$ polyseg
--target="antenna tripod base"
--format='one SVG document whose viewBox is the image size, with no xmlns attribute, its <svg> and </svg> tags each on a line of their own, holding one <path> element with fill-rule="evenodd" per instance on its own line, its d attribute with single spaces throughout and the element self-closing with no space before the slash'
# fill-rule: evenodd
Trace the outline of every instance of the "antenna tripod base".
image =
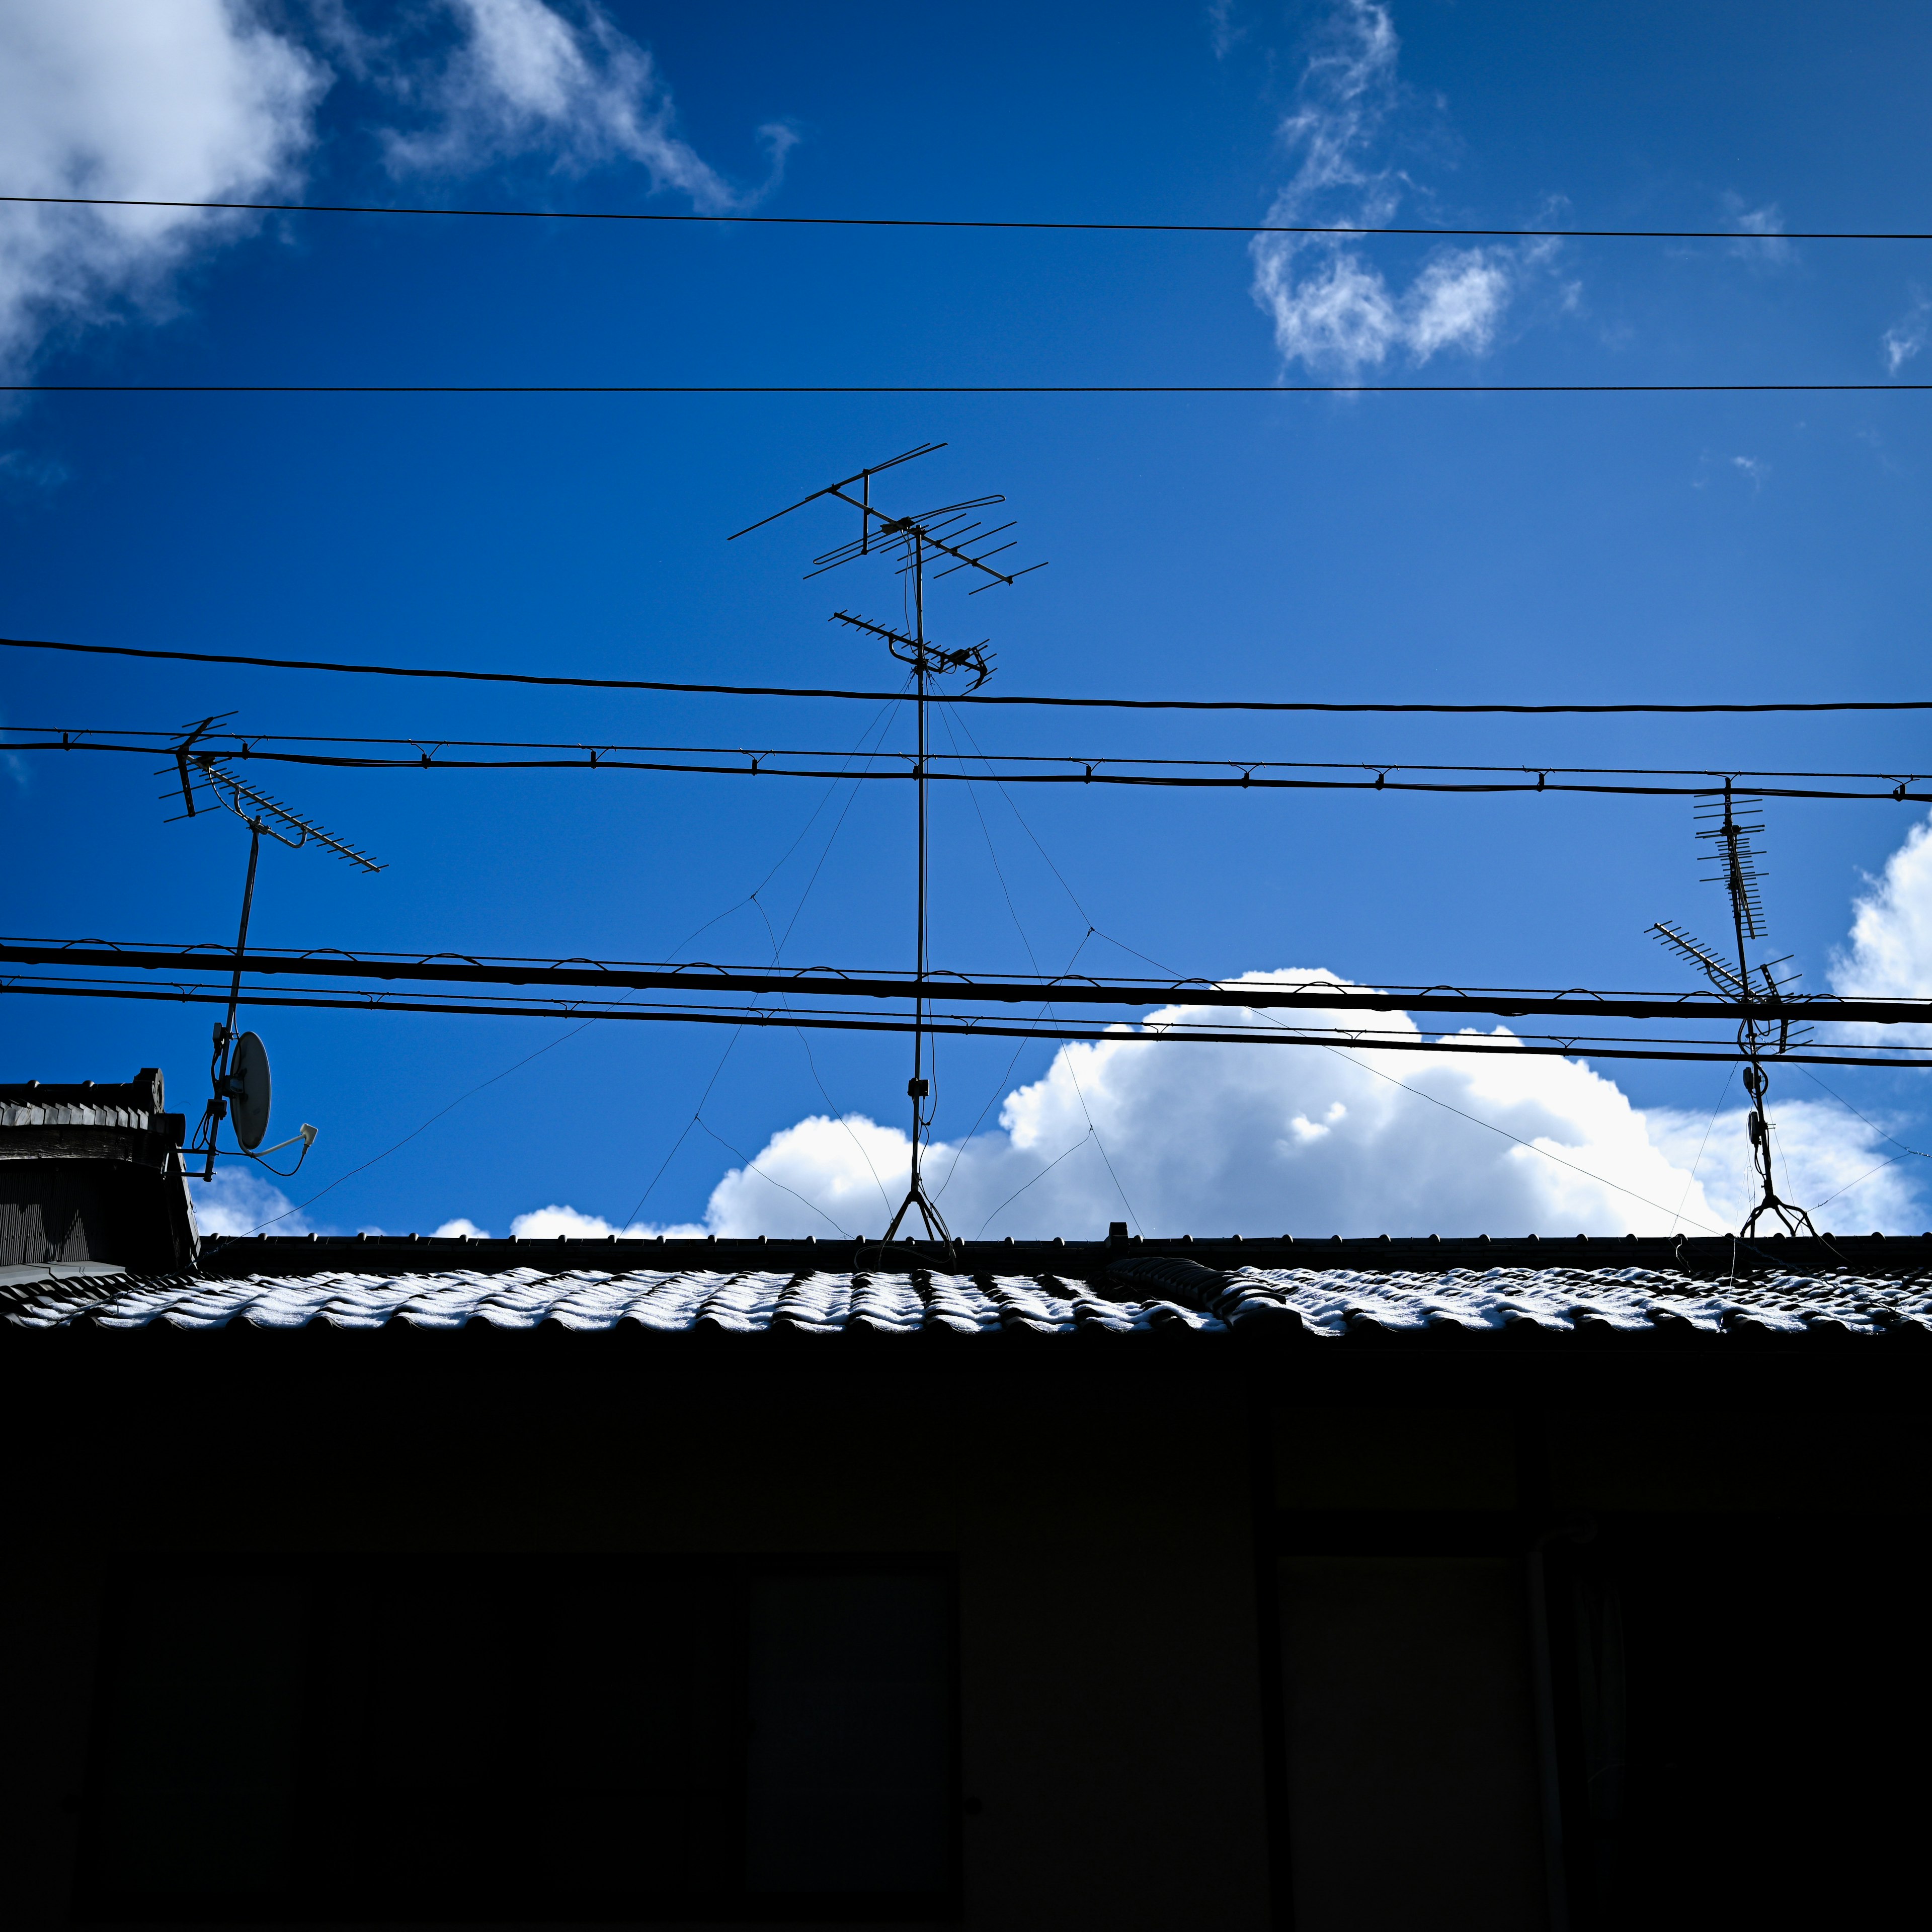
<svg viewBox="0 0 1932 1932">
<path fill-rule="evenodd" d="M 916 1210 L 926 1227 L 927 1238 L 952 1246 L 954 1241 L 935 1204 L 926 1195 L 921 1178 L 915 1174 L 908 1194 L 892 1219 L 880 1242 L 882 1246 L 892 1241 L 910 1213 Z"/>
<path fill-rule="evenodd" d="M 1782 1224 L 1781 1232 L 1791 1236 L 1808 1235 L 1814 1239 L 1821 1238 L 1807 1210 L 1786 1203 L 1774 1193 L 1768 1193 L 1753 1210 L 1740 1229 L 1738 1238 L 1748 1240 L 1754 1237 L 1760 1220 L 1770 1216 Z"/>
</svg>

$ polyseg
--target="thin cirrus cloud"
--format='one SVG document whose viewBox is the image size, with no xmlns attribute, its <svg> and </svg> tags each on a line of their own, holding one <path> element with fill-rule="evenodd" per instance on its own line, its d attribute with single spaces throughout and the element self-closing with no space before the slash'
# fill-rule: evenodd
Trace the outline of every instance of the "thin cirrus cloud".
<svg viewBox="0 0 1932 1932">
<path fill-rule="evenodd" d="M 1922 352 L 1928 340 L 1928 325 L 1932 325 L 1932 301 L 1922 290 L 1914 289 L 1912 304 L 1905 315 L 1888 327 L 1880 339 L 1888 375 L 1896 379 L 1907 363 Z"/>
<path fill-rule="evenodd" d="M 0 10 L 0 180 L 11 194 L 188 202 L 291 200 L 301 194 L 317 143 L 317 110 L 333 88 L 367 89 L 382 160 L 394 174 L 454 176 L 506 159 L 536 158 L 571 173 L 609 165 L 641 167 L 650 190 L 680 194 L 704 213 L 744 206 L 776 185 L 793 136 L 779 126 L 760 130 L 770 161 L 766 182 L 752 191 L 736 189 L 676 133 L 674 101 L 649 52 L 626 38 L 592 0 L 442 0 L 409 16 L 411 32 L 386 38 L 368 32 L 341 0 L 311 0 L 300 14 L 245 0 L 10 0 Z M 0 370 L 20 370 L 42 351 L 110 320 L 166 316 L 182 270 L 257 231 L 260 217 L 193 208 L 32 206 L 0 206 Z"/>
<path fill-rule="evenodd" d="M 1356 242 L 1340 236 L 1258 235 L 1251 245 L 1253 298 L 1270 319 L 1283 363 L 1349 380 L 1401 359 L 1420 365 L 1449 350 L 1480 356 L 1494 347 L 1509 310 L 1534 277 L 1549 268 L 1559 244 L 1546 238 L 1511 244 L 1442 248 L 1431 253 L 1405 287 L 1395 285 Z M 1268 212 L 1270 224 L 1337 224 L 1373 228 L 1392 224 L 1408 180 L 1382 156 L 1389 123 L 1402 98 L 1398 71 L 1400 42 L 1389 9 L 1381 0 L 1340 0 L 1321 27 L 1279 136 L 1294 167 Z"/>
<path fill-rule="evenodd" d="M 392 170 L 443 173 L 466 171 L 496 160 L 538 154 L 561 170 L 580 170 L 628 160 L 646 169 L 653 188 L 682 191 L 700 212 L 722 213 L 749 206 L 776 186 L 795 134 L 776 123 L 759 130 L 770 160 L 766 182 L 750 191 L 737 190 L 674 131 L 674 106 L 649 51 L 633 43 L 594 4 L 583 5 L 574 23 L 542 0 L 443 0 L 460 27 L 458 39 L 440 64 L 427 72 L 400 72 L 389 77 L 394 92 L 424 113 L 425 124 L 413 130 L 385 130 L 383 143 Z"/>
</svg>

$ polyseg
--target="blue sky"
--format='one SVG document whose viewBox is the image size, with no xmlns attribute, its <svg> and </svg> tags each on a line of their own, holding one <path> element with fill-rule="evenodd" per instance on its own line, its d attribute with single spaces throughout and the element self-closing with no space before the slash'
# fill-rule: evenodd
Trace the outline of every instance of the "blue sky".
<svg viewBox="0 0 1932 1932">
<path fill-rule="evenodd" d="M 878 685 L 890 667 L 829 610 L 884 605 L 888 580 L 800 580 L 848 524 L 820 507 L 728 548 L 726 533 L 860 464 L 930 438 L 918 502 L 1003 490 L 1043 572 L 982 599 L 938 594 L 936 634 L 992 634 L 1007 690 L 1528 702 L 1923 696 L 1930 397 L 1850 395 L 1098 398 L 25 398 L 0 428 L 6 632 L 15 636 L 609 676 Z M 0 26 L 0 172 L 26 192 L 994 218 L 1786 229 L 1926 227 L 1932 19 L 1919 7 L 1454 4 L 670 7 L 463 0 L 402 8 L 153 0 L 154 45 L 129 50 L 106 0 L 47 0 Z M 121 220 L 0 212 L 0 343 L 14 380 L 62 382 L 1222 382 L 1925 380 L 1932 260 L 1918 243 L 1382 241 L 1256 255 L 1242 238 L 167 216 Z M 1168 968 L 1189 976 L 1322 968 L 1360 983 L 1678 986 L 1648 922 L 1721 927 L 1683 802 L 1094 793 L 936 800 L 934 957 L 970 969 Z M 1145 1048 L 1065 1058 L 987 1044 L 942 1048 L 936 1136 L 958 1160 L 957 1232 L 1380 1232 L 1647 1228 L 1660 1202 L 1707 1226 L 1735 1219 L 1742 1136 L 1722 1068 L 1538 1063 L 1487 1084 L 1446 1058 L 1365 1072 L 1330 1054 Z M 338 1183 L 280 1227 L 488 1228 L 554 1206 L 597 1223 L 878 1233 L 904 1103 L 901 1043 L 747 1033 L 730 1051 L 710 1028 L 268 1013 L 280 1132 L 313 1120 L 322 1138 L 283 1200 L 226 1181 L 212 1218 L 241 1226 Z M 389 867 L 371 880 L 307 851 L 265 857 L 254 929 L 265 944 L 632 958 L 770 958 L 803 964 L 909 964 L 910 813 L 901 789 L 604 775 L 342 774 L 304 770 L 277 788 Z M 5 652 L 0 722 L 161 728 L 228 710 L 256 730 L 854 747 L 866 707 L 453 688 Z M 987 749 L 1234 758 L 1910 770 L 1929 764 L 1918 722 L 1204 718 L 981 711 L 965 720 Z M 199 940 L 232 935 L 247 836 L 231 820 L 174 824 L 141 760 L 34 758 L 3 778 L 15 933 Z M 1810 986 L 1932 992 L 1932 876 L 1906 806 L 1816 802 L 1772 810 L 1768 909 Z M 1854 1114 L 1794 1070 L 1774 1090 L 1794 1189 L 1871 1226 L 1920 1226 L 1925 1102 L 1910 1076 L 1828 1074 Z M 200 1109 L 208 1016 L 202 1009 L 16 998 L 2 1005 L 10 1078 L 110 1078 L 160 1063 L 176 1106 Z"/>
</svg>

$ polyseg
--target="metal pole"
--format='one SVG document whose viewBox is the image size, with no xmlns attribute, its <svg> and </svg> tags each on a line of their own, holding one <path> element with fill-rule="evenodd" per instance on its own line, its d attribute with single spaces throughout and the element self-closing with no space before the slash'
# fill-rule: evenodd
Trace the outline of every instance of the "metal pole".
<svg viewBox="0 0 1932 1932">
<path fill-rule="evenodd" d="M 258 862 L 262 825 L 258 820 L 250 820 L 251 842 L 247 871 L 225 1030 L 232 1037 L 238 1005 L 238 993 Z"/>
<path fill-rule="evenodd" d="M 917 758 L 915 776 L 917 806 L 917 865 L 914 1062 L 909 1089 L 913 1115 L 910 1176 L 910 1197 L 920 1204 L 922 1220 L 926 1219 L 920 1172 L 922 1088 L 922 1037 L 927 932 L 927 730 L 926 696 L 927 664 L 923 628 L 923 568 L 922 532 L 914 532 Z"/>
<path fill-rule="evenodd" d="M 210 1101 L 210 1130 L 202 1179 L 211 1181 L 214 1174 L 216 1140 L 220 1114 L 214 1109 L 225 1108 L 227 1076 L 238 1005 L 239 988 L 257 869 L 262 824 L 259 819 L 249 819 L 251 840 L 226 1020 L 218 1034 L 213 1075 L 214 1098 Z"/>
</svg>

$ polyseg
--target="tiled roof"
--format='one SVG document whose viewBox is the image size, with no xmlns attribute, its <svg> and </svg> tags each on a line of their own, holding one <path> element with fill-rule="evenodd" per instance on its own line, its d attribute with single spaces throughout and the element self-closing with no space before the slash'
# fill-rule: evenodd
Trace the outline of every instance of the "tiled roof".
<svg viewBox="0 0 1932 1932">
<path fill-rule="evenodd" d="M 56 1278 L 41 1270 L 9 1269 L 0 1292 L 8 1322 L 20 1328 L 217 1328 L 238 1321 L 259 1327 L 456 1329 L 476 1320 L 503 1329 L 613 1330 L 626 1323 L 656 1334 L 972 1335 L 1242 1332 L 1327 1339 L 1436 1330 L 1534 1336 L 1648 1331 L 1760 1334 L 1932 1333 L 1932 1282 L 1909 1275 L 1764 1272 L 1730 1280 L 1640 1267 L 1360 1270 L 1346 1268 L 1206 1268 L 1186 1258 L 1118 1260 L 1090 1281 L 1055 1274 L 767 1269 L 541 1270 L 245 1275 L 225 1279 Z"/>
<path fill-rule="evenodd" d="M 40 1105 L 11 1100 L 0 1100 L 0 1128 L 62 1127 L 104 1127 L 149 1130 L 156 1117 L 149 1111 L 118 1106 L 65 1102 Z"/>
</svg>

